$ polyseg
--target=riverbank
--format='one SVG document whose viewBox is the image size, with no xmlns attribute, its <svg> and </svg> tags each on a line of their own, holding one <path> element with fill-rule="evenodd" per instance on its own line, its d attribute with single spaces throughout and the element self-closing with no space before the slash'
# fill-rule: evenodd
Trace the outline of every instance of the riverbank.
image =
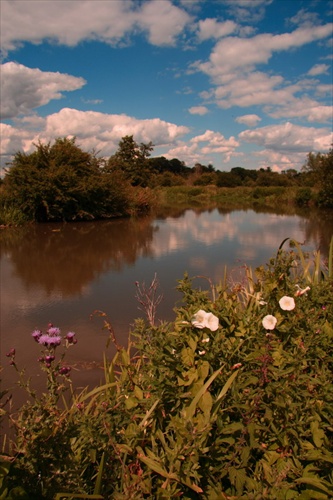
<svg viewBox="0 0 333 500">
<path fill-rule="evenodd" d="M 154 310 L 159 294 L 156 281 L 147 286 L 137 283 L 137 295 L 146 315 L 136 321 L 127 346 L 118 345 L 112 325 L 103 313 L 100 319 L 116 348 L 114 359 L 104 358 L 104 381 L 92 390 L 79 393 L 70 385 L 70 368 L 62 354 L 76 348 L 74 332 L 60 332 L 51 325 L 36 331 L 30 341 L 36 343 L 36 357 L 48 384 L 48 391 L 41 396 L 29 394 L 29 402 L 12 418 L 15 423 L 16 435 L 9 454 L 1 456 L 1 466 L 5 479 L 0 488 L 22 488 L 28 498 L 53 499 L 56 492 L 80 493 L 85 498 L 94 493 L 102 498 L 174 498 L 178 497 L 211 499 L 228 498 L 331 498 L 333 493 L 331 466 L 333 460 L 331 415 L 332 411 L 333 302 L 332 243 L 328 264 L 324 266 L 318 253 L 309 261 L 295 242 L 289 248 L 287 240 L 267 265 L 259 267 L 256 274 L 248 267 L 245 280 L 231 285 L 224 275 L 217 286 L 208 280 L 209 286 L 206 292 L 186 275 L 178 284 L 184 303 L 175 309 L 175 321 L 160 323 Z M 13 350 L 6 359 L 21 373 Z"/>
<path fill-rule="evenodd" d="M 220 188 L 214 185 L 202 186 L 195 186 L 184 185 L 180 186 L 149 188 L 133 188 L 126 195 L 126 205 L 122 213 L 118 207 L 118 212 L 107 214 L 96 219 L 105 219 L 119 217 L 137 216 L 144 215 L 152 211 L 160 210 L 166 207 L 175 206 L 179 207 L 210 206 L 226 207 L 230 209 L 241 208 L 269 208 L 277 210 L 281 209 L 285 210 L 299 208 L 316 208 L 316 201 L 317 191 L 309 188 L 286 187 L 280 186 L 254 187 L 244 187 Z M 0 224 L 1 228 L 20 225 L 33 221 L 22 212 L 19 207 L 2 203 L 0 207 Z M 73 222 L 84 219 L 83 213 L 79 218 L 73 219 Z M 90 217 L 86 220 L 94 220 Z"/>
</svg>

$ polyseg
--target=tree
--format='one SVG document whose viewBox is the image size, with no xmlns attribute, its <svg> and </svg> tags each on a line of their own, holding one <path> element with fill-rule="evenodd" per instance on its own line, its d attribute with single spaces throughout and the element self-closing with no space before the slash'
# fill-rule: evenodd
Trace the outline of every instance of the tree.
<svg viewBox="0 0 333 500">
<path fill-rule="evenodd" d="M 310 178 L 315 186 L 319 187 L 318 199 L 318 203 L 320 206 L 329 208 L 333 207 L 333 149 L 331 148 L 328 153 L 324 154 L 320 153 L 314 153 L 310 152 L 307 156 L 307 160 L 302 169 Z"/>
<path fill-rule="evenodd" d="M 107 168 L 110 170 L 119 170 L 123 172 L 132 185 L 137 186 L 135 185 L 147 186 L 149 174 L 150 172 L 148 159 L 153 149 L 153 145 L 151 141 L 147 144 L 141 143 L 139 144 L 134 140 L 133 135 L 127 135 L 122 138 L 118 145 L 118 149 L 114 155 L 110 157 Z"/>
<path fill-rule="evenodd" d="M 101 160 L 97 158 L 95 154 L 84 152 L 76 143 L 76 139 L 58 138 L 53 145 L 40 143 L 35 144 L 35 151 L 29 154 L 20 152 L 16 153 L 10 167 L 7 171 L 4 180 L 4 189 L 7 200 L 22 211 L 29 218 L 40 222 L 102 218 L 113 215 L 127 215 L 128 203 L 126 185 L 123 180 L 104 176 L 101 167 Z"/>
</svg>

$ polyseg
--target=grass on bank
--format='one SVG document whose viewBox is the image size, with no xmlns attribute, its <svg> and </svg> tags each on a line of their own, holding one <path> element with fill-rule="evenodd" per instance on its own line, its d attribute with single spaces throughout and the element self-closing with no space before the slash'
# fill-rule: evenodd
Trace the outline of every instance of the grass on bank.
<svg viewBox="0 0 333 500">
<path fill-rule="evenodd" d="M 256 208 L 287 209 L 298 207 L 316 206 L 317 192 L 309 188 L 287 187 L 278 186 L 264 187 L 241 187 L 225 188 L 212 185 L 206 186 L 192 186 L 182 185 L 173 187 L 142 188 L 138 187 L 129 189 L 125 197 L 126 201 L 122 213 L 118 206 L 116 213 L 105 213 L 102 218 L 109 218 L 117 216 L 135 216 L 145 214 L 152 210 L 161 209 L 169 206 L 188 207 L 214 206 L 232 208 Z M 3 201 L 0 205 L 0 225 L 6 226 L 11 225 L 21 225 L 28 221 L 29 217 L 18 207 Z M 74 220 L 84 219 L 84 212 Z M 88 220 L 92 220 L 93 216 L 89 215 Z"/>
</svg>

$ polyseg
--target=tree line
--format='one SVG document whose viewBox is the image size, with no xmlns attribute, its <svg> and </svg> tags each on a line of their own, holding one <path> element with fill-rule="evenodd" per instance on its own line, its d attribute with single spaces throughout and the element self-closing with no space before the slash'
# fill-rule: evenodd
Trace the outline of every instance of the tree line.
<svg viewBox="0 0 333 500">
<path fill-rule="evenodd" d="M 130 215 L 149 209 L 151 202 L 151 192 L 154 188 L 182 185 L 204 186 L 211 185 L 230 188 L 241 186 L 255 187 L 260 186 L 295 186 L 301 188 L 299 200 L 306 203 L 311 195 L 311 189 L 316 189 L 316 203 L 323 207 L 333 207 L 333 149 L 326 154 L 309 152 L 301 172 L 291 169 L 281 173 L 273 172 L 270 168 L 255 170 L 238 167 L 232 168 L 230 172 L 216 171 L 212 164 L 207 166 L 197 163 L 192 169 L 176 158 L 169 160 L 162 156 L 156 157 L 150 156 L 155 146 L 151 143 L 137 143 L 131 134 L 122 138 L 115 153 L 107 159 L 98 156 L 96 151 L 89 152 L 83 151 L 74 138 L 57 138 L 53 144 L 37 142 L 32 153 L 17 152 L 6 170 L 5 177 L 0 181 L 1 210 L 12 208 L 19 210 L 27 219 L 39 221 L 62 221 L 100 219 L 109 217 Z"/>
</svg>

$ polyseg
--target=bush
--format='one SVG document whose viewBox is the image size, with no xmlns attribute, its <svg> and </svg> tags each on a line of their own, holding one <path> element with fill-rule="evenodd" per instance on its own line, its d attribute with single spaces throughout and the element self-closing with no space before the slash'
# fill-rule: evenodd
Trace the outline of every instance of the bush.
<svg viewBox="0 0 333 500">
<path fill-rule="evenodd" d="M 129 190 L 130 186 L 121 172 L 106 173 L 103 169 L 103 161 L 91 153 L 85 152 L 76 144 L 75 139 L 56 139 L 55 144 L 37 144 L 34 152 L 30 154 L 16 153 L 11 166 L 6 173 L 2 187 L 4 195 L 10 206 L 23 213 L 26 218 L 39 222 L 85 220 L 100 219 L 115 216 L 129 215 Z"/>
<path fill-rule="evenodd" d="M 309 205 L 309 204 L 312 199 L 312 192 L 310 188 L 308 187 L 304 187 L 306 188 L 300 188 L 297 190 L 295 200 L 297 205 L 300 206 L 305 206 Z"/>
<path fill-rule="evenodd" d="M 185 275 L 178 287 L 183 296 L 183 305 L 175 310 L 175 322 L 162 324 L 156 320 L 156 307 L 159 301 L 156 279 L 148 288 L 137 284 L 137 296 L 147 318 L 137 320 L 127 349 L 118 345 L 112 326 L 103 312 L 104 323 L 117 349 L 116 356 L 109 362 L 105 357 L 105 384 L 73 398 L 71 405 L 60 413 L 58 399 L 38 398 L 16 418 L 17 446 L 11 478 L 12 486 L 18 482 L 30 493 L 39 471 L 43 471 L 41 481 L 45 486 L 58 478 L 60 491 L 100 493 L 106 498 L 123 499 L 224 498 L 257 499 L 330 499 L 333 494 L 333 430 L 332 426 L 333 398 L 331 382 L 333 366 L 333 240 L 328 266 L 322 265 L 318 253 L 313 262 L 307 260 L 297 245 L 286 252 L 282 247 L 268 265 L 257 268 L 255 276 L 247 268 L 243 280 L 227 286 L 228 278 L 217 286 L 205 279 L 203 288 L 194 285 L 194 280 Z M 41 498 L 50 498 L 56 490 L 40 490 Z M 52 448 L 58 476 L 48 460 Z M 51 380 L 57 368 L 43 366 Z M 51 394 L 59 394 L 59 386 L 51 385 Z M 100 478 L 98 492 L 95 483 L 96 476 Z"/>
</svg>

